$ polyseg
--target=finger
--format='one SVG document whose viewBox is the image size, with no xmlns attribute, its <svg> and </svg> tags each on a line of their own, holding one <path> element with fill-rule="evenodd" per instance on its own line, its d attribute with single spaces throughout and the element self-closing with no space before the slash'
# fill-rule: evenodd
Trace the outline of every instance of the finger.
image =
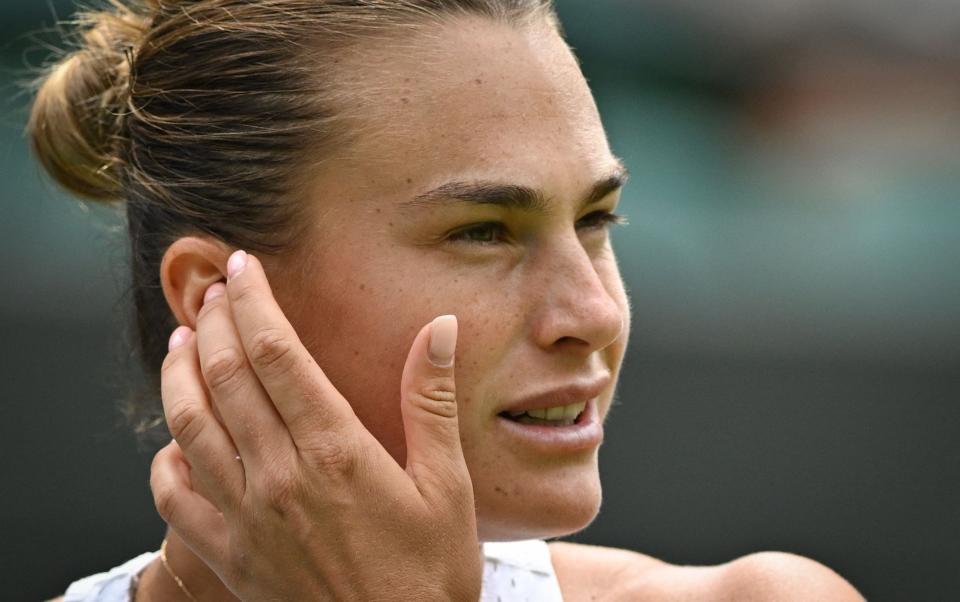
<svg viewBox="0 0 960 602">
<path fill-rule="evenodd" d="M 221 281 L 209 286 L 204 298 L 204 304 L 197 316 L 197 341 L 201 370 L 213 403 L 237 448 L 246 468 L 255 470 L 261 467 L 264 461 L 275 461 L 283 450 L 293 450 L 293 444 L 287 429 L 249 362 L 233 320 L 228 300 L 224 294 L 226 287 Z"/>
<path fill-rule="evenodd" d="M 151 466 L 150 484 L 158 514 L 175 530 L 194 552 L 215 568 L 220 560 L 227 557 L 227 532 L 223 515 L 204 497 L 195 491 L 191 479 L 191 470 L 180 447 L 173 441 L 156 453 Z"/>
<path fill-rule="evenodd" d="M 460 443 L 454 369 L 454 355 L 457 337 L 457 320 L 454 315 L 439 316 L 420 331 L 413 342 L 404 367 L 401 384 L 401 408 L 407 448 L 406 469 L 425 497 L 437 492 L 449 496 L 450 491 L 469 487 L 469 479 Z"/>
<path fill-rule="evenodd" d="M 315 442 L 318 437 L 336 437 L 338 433 L 359 426 L 359 422 L 349 404 L 327 378 L 303 344 L 275 300 L 260 261 L 252 255 L 237 250 L 229 259 L 227 293 L 237 329 L 250 362 L 290 432 L 294 442 L 299 447 L 304 441 Z"/>
<path fill-rule="evenodd" d="M 178 442 L 190 464 L 196 477 L 203 485 L 200 489 L 211 497 L 210 501 L 225 510 L 233 508 L 242 495 L 245 485 L 245 479 L 242 464 L 236 460 L 237 452 L 231 439 L 212 411 L 203 383 L 197 349 L 197 337 L 187 326 L 181 326 L 175 330 L 170 339 L 170 350 L 161 367 L 161 394 L 165 419 L 172 435 Z"/>
</svg>

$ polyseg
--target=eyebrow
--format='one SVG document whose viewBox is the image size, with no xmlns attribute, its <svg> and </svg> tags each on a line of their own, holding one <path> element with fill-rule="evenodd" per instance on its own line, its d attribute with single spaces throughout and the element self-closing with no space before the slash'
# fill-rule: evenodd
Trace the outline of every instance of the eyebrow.
<svg viewBox="0 0 960 602">
<path fill-rule="evenodd" d="M 549 203 L 541 190 L 514 184 L 507 184 L 491 181 L 453 181 L 441 185 L 402 203 L 401 209 L 444 206 L 453 203 L 463 203 L 485 205 L 493 205 L 505 208 L 529 212 L 549 213 Z M 626 167 L 618 160 L 615 166 L 608 175 L 595 182 L 586 197 L 585 205 L 594 204 L 624 185 L 629 177 Z"/>
</svg>

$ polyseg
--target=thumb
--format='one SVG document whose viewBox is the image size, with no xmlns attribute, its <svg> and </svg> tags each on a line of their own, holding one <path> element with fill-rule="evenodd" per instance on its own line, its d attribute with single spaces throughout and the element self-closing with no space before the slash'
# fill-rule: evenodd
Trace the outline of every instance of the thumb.
<svg viewBox="0 0 960 602">
<path fill-rule="evenodd" d="M 422 493 L 426 495 L 425 489 L 444 488 L 460 485 L 459 480 L 467 474 L 459 437 L 454 369 L 454 355 L 457 337 L 457 318 L 452 315 L 443 315 L 422 328 L 414 340 L 404 367 L 401 384 L 401 407 L 407 450 L 406 469 Z"/>
</svg>

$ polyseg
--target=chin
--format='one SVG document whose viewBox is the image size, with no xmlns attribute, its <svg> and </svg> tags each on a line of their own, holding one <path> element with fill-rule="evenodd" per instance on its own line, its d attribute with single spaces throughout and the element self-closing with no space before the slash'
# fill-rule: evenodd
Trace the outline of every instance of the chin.
<svg viewBox="0 0 960 602">
<path fill-rule="evenodd" d="M 600 509 L 602 493 L 598 472 L 594 461 L 593 470 L 586 470 L 582 467 L 556 467 L 534 479 L 515 479 L 506 484 L 475 484 L 475 498 L 477 505 L 478 536 L 481 541 L 507 541 L 552 538 L 571 534 L 586 528 L 596 517 Z"/>
</svg>

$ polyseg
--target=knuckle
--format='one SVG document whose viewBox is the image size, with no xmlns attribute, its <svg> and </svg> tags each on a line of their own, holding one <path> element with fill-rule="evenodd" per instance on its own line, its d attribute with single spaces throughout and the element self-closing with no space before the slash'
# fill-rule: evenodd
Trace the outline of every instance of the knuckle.
<svg viewBox="0 0 960 602">
<path fill-rule="evenodd" d="M 231 347 L 224 347 L 211 353 L 204 365 L 203 372 L 208 385 L 214 390 L 222 390 L 227 388 L 230 383 L 238 382 L 240 374 L 245 365 L 244 358 L 239 351 Z"/>
<path fill-rule="evenodd" d="M 263 486 L 263 497 L 268 506 L 282 515 L 287 514 L 292 508 L 300 496 L 302 485 L 294 472 L 284 469 L 272 470 L 266 477 Z"/>
<path fill-rule="evenodd" d="M 312 468 L 317 470 L 329 477 L 339 477 L 348 478 L 356 471 L 356 459 L 354 454 L 342 443 L 335 441 L 321 441 L 312 443 L 307 447 L 301 447 L 301 454 L 304 458 L 306 464 Z"/>
<path fill-rule="evenodd" d="M 292 368 L 294 359 L 294 346 L 284 332 L 277 328 L 267 327 L 256 332 L 250 339 L 250 352 L 251 360 L 257 365 L 267 369 L 273 373 L 283 373 L 288 371 Z"/>
<path fill-rule="evenodd" d="M 190 447 L 204 429 L 206 425 L 206 413 L 203 403 L 195 399 L 186 398 L 180 400 L 171 406 L 167 416 L 168 426 L 173 436 L 183 448 Z"/>
<path fill-rule="evenodd" d="M 156 509 L 158 513 L 167 523 L 174 524 L 176 519 L 177 498 L 175 489 L 169 485 L 163 485 L 153 484 L 152 489 L 153 498 Z"/>
<path fill-rule="evenodd" d="M 423 382 L 420 386 L 411 392 L 409 396 L 409 401 L 413 406 L 432 414 L 445 418 L 452 418 L 457 416 L 457 406 L 456 393 L 453 386 L 452 379 L 440 377 L 436 377 Z"/>
</svg>

